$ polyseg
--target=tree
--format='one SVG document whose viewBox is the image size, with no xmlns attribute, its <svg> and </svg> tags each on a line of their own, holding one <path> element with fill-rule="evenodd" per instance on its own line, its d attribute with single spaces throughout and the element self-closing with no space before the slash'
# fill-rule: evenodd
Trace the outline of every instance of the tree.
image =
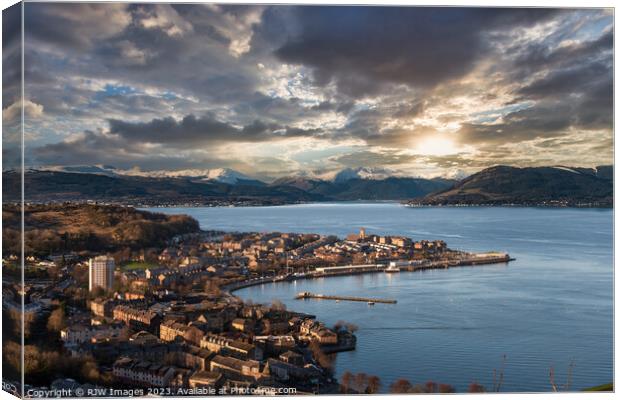
<svg viewBox="0 0 620 400">
<path fill-rule="evenodd" d="M 381 386 L 381 382 L 379 377 L 374 375 L 368 377 L 367 382 L 367 390 L 368 394 L 375 394 L 379 392 Z"/>
<path fill-rule="evenodd" d="M 471 393 L 484 393 L 485 391 L 485 387 L 480 384 L 476 382 L 471 382 L 468 388 L 468 392 Z"/>
<path fill-rule="evenodd" d="M 350 388 L 353 377 L 352 373 L 348 371 L 345 371 L 342 376 L 341 381 L 341 392 L 345 394 L 347 394 Z"/>
<path fill-rule="evenodd" d="M 278 301 L 277 299 L 272 301 L 270 309 L 273 311 L 286 311 L 286 305 L 279 300 Z"/>
<path fill-rule="evenodd" d="M 53 311 L 48 319 L 47 326 L 47 330 L 54 332 L 58 332 L 63 329 L 66 325 L 64 308 L 60 307 Z"/>
<path fill-rule="evenodd" d="M 342 320 L 338 320 L 334 325 L 333 329 L 337 332 L 341 330 L 345 324 L 346 323 Z"/>
<path fill-rule="evenodd" d="M 455 388 L 453 386 L 446 384 L 440 383 L 438 386 L 438 392 L 441 393 L 453 393 L 455 392 Z"/>
<path fill-rule="evenodd" d="M 334 364 L 335 358 L 335 354 L 325 354 L 317 342 L 313 341 L 308 347 L 311 352 L 313 357 L 321 368 L 322 368 L 330 373 L 333 373 Z"/>
<path fill-rule="evenodd" d="M 355 375 L 354 381 L 358 393 L 363 393 L 367 390 L 367 385 L 368 375 L 362 372 Z"/>
<path fill-rule="evenodd" d="M 391 384 L 390 389 L 390 393 L 409 393 L 413 390 L 413 385 L 406 379 L 401 378 Z"/>
<path fill-rule="evenodd" d="M 359 329 L 357 325 L 352 323 L 347 323 L 346 322 L 345 327 L 349 332 L 353 333 L 357 331 Z"/>
</svg>

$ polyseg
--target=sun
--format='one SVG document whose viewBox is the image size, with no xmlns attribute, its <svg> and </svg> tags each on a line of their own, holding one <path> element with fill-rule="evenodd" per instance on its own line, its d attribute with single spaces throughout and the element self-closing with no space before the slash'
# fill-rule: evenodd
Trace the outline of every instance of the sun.
<svg viewBox="0 0 620 400">
<path fill-rule="evenodd" d="M 438 136 L 434 136 L 432 137 L 427 137 L 422 139 L 415 145 L 415 149 L 416 153 L 424 155 L 435 156 L 444 156 L 449 155 L 456 154 L 462 151 L 463 149 L 456 145 L 454 141 L 449 138 Z"/>
</svg>

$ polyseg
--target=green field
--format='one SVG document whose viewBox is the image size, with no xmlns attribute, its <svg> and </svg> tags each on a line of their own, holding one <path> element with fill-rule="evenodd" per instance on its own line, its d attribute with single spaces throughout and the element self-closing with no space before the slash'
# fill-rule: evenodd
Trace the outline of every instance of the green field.
<svg viewBox="0 0 620 400">
<path fill-rule="evenodd" d="M 152 268 L 157 266 L 156 265 L 151 263 L 145 262 L 129 262 L 129 263 L 122 265 L 121 268 L 123 271 L 140 270 L 144 270 L 148 268 Z"/>
</svg>

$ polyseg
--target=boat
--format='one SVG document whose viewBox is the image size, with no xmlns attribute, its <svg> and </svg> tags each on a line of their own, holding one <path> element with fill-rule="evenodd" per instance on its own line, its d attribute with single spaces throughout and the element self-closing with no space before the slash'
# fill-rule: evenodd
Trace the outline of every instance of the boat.
<svg viewBox="0 0 620 400">
<path fill-rule="evenodd" d="M 392 265 L 385 269 L 386 274 L 387 273 L 393 273 L 400 272 L 400 268 L 394 265 Z"/>
<path fill-rule="evenodd" d="M 368 301 L 367 304 L 370 306 L 374 306 L 375 304 L 376 303 L 372 301 Z"/>
</svg>

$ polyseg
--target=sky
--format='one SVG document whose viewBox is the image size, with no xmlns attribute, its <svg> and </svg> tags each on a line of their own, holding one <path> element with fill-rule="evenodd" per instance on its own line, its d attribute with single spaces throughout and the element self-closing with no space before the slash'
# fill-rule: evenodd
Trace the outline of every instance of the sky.
<svg viewBox="0 0 620 400">
<path fill-rule="evenodd" d="M 472 173 L 493 165 L 531 166 L 558 165 L 590 167 L 613 162 L 613 11 L 609 9 L 516 9 L 464 8 L 188 5 L 99 3 L 67 4 L 26 3 L 24 48 L 25 70 L 25 164 L 30 167 L 104 164 L 131 171 L 178 171 L 228 167 L 260 179 L 361 167 L 383 168 L 402 176 L 452 176 Z M 19 91 L 19 25 L 10 21 L 10 10 L 3 17 L 3 113 L 5 165 L 15 158 L 15 141 L 21 106 Z"/>
</svg>

